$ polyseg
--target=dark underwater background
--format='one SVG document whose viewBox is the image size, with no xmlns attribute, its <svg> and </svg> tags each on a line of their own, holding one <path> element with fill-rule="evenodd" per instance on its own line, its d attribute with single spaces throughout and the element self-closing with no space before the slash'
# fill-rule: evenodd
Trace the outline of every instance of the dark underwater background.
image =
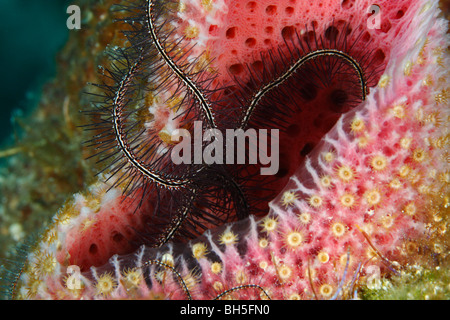
<svg viewBox="0 0 450 320">
<path fill-rule="evenodd" d="M 0 119 L 0 150 L 14 142 L 14 134 L 20 134 L 20 128 L 13 118 L 27 114 L 35 107 L 40 98 L 40 91 L 43 84 L 55 75 L 55 61 L 56 53 L 62 48 L 68 37 L 69 31 L 66 26 L 66 21 L 69 16 L 66 12 L 67 8 L 72 2 L 68 0 L 0 0 L 0 96 L 1 100 L 0 107 L 1 114 Z"/>
</svg>

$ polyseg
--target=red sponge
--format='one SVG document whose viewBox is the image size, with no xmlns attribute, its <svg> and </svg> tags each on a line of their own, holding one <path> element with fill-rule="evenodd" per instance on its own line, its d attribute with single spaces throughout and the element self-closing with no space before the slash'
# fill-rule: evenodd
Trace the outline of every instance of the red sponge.
<svg viewBox="0 0 450 320">
<path fill-rule="evenodd" d="M 307 25 L 309 31 L 314 26 L 318 35 L 324 35 L 327 28 L 333 23 L 338 27 L 349 23 L 351 28 L 357 28 L 352 32 L 350 41 L 354 41 L 363 31 L 360 41 L 368 43 L 367 50 L 375 49 L 381 60 L 390 55 L 391 42 L 401 30 L 403 18 L 407 12 L 409 1 L 403 0 L 395 1 L 383 0 L 376 2 L 379 7 L 378 11 L 369 11 L 374 1 L 334 0 L 316 1 L 286 0 L 279 1 L 269 0 L 248 1 L 236 0 L 227 0 L 229 12 L 224 17 L 223 25 L 208 28 L 212 37 L 208 46 L 212 56 L 218 60 L 217 66 L 222 76 L 226 77 L 228 73 L 235 74 L 240 74 L 246 70 L 245 63 L 258 64 L 260 53 L 283 44 L 285 38 L 292 35 L 297 30 L 301 35 Z M 375 19 L 379 19 L 379 30 L 374 23 Z"/>
<path fill-rule="evenodd" d="M 67 251 L 70 255 L 70 264 L 76 264 L 80 267 L 82 271 L 86 270 L 91 266 L 100 266 L 107 262 L 112 255 L 117 254 L 123 254 L 134 251 L 137 246 L 137 231 L 141 231 L 145 226 L 145 222 L 143 216 L 144 212 L 151 212 L 151 203 L 147 202 L 135 212 L 136 203 L 129 199 L 124 200 L 122 195 L 104 204 L 96 214 L 92 214 L 80 224 L 72 229 L 68 234 L 66 239 Z"/>
</svg>

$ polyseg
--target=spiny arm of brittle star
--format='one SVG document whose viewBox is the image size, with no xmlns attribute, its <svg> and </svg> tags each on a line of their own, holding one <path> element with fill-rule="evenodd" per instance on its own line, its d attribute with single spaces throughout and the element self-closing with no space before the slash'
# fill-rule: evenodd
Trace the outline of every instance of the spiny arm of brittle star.
<svg viewBox="0 0 450 320">
<path fill-rule="evenodd" d="M 269 92 L 285 82 L 298 70 L 305 64 L 310 61 L 319 57 L 326 56 L 334 56 L 344 60 L 346 62 L 353 67 L 358 77 L 361 84 L 361 96 L 362 100 L 366 100 L 367 88 L 363 70 L 359 63 L 354 58 L 342 51 L 334 49 L 320 49 L 309 53 L 299 59 L 289 67 L 289 69 L 280 76 L 261 88 L 253 97 L 249 105 L 246 109 L 246 111 L 242 121 L 241 120 L 240 128 L 245 128 L 248 124 L 253 113 L 262 98 Z"/>
<path fill-rule="evenodd" d="M 122 152 L 130 164 L 141 174 L 152 181 L 170 188 L 177 188 L 189 184 L 191 180 L 185 179 L 168 178 L 147 168 L 134 154 L 127 142 L 124 133 L 124 127 L 122 119 L 122 113 L 124 106 L 124 98 L 127 92 L 129 84 L 131 83 L 133 77 L 137 72 L 139 67 L 142 62 L 142 54 L 139 59 L 133 64 L 122 80 L 113 102 L 113 123 L 115 135 L 119 148 Z"/>
<path fill-rule="evenodd" d="M 155 4 L 153 0 L 147 0 L 147 22 L 150 35 L 155 46 L 161 56 L 166 63 L 169 67 L 176 75 L 182 81 L 195 97 L 200 105 L 202 110 L 208 121 L 210 127 L 214 128 L 216 127 L 215 120 L 213 114 L 211 110 L 211 104 L 205 96 L 201 89 L 197 85 L 194 81 L 187 76 L 179 67 L 167 53 L 158 36 L 156 30 L 154 13 L 153 12 Z"/>
</svg>

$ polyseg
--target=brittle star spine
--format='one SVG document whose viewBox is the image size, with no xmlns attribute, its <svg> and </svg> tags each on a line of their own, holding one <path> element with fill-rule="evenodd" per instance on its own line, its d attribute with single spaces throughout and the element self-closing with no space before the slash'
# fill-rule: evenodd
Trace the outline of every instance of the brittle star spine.
<svg viewBox="0 0 450 320">
<path fill-rule="evenodd" d="M 218 295 L 214 300 L 218 300 L 222 298 L 224 296 L 232 292 L 244 289 L 254 288 L 259 290 L 266 296 L 268 300 L 272 300 L 267 292 L 260 286 L 256 284 L 249 284 L 245 285 L 241 285 L 227 290 Z"/>
<path fill-rule="evenodd" d="M 193 94 L 200 105 L 208 121 L 210 127 L 216 128 L 214 117 L 211 110 L 211 104 L 204 95 L 202 91 L 193 80 L 188 77 L 177 65 L 173 60 L 167 53 L 160 41 L 158 36 L 156 32 L 155 20 L 153 12 L 154 5 L 154 1 L 148 0 L 147 19 L 148 29 L 153 42 L 159 53 L 163 59 L 169 67 L 186 86 Z"/>
<path fill-rule="evenodd" d="M 189 204 L 182 207 L 180 211 L 182 213 L 172 220 L 172 226 L 168 228 L 165 235 L 161 236 L 158 242 L 155 247 L 161 247 L 172 239 L 180 228 L 183 223 L 187 217 L 190 211 L 192 202 L 194 201 L 196 194 L 197 190 L 193 188 L 192 192 L 193 194 L 190 199 Z"/>
<path fill-rule="evenodd" d="M 162 267 L 168 269 L 174 273 L 177 278 L 178 283 L 179 283 L 186 295 L 188 299 L 188 300 L 192 300 L 192 297 L 186 283 L 183 278 L 178 272 L 175 268 L 165 263 L 158 260 L 149 260 L 144 263 L 144 266 L 155 265 L 161 266 Z"/>
<path fill-rule="evenodd" d="M 121 82 L 113 102 L 113 125 L 116 138 L 119 148 L 133 167 L 137 169 L 143 176 L 154 182 L 156 182 L 170 188 L 174 188 L 181 187 L 189 183 L 190 181 L 186 179 L 176 179 L 172 178 L 168 179 L 157 173 L 152 171 L 145 167 L 134 154 L 130 148 L 124 137 L 123 131 L 124 131 L 122 119 L 122 111 L 124 107 L 123 99 L 127 91 L 127 89 L 132 80 L 133 76 L 137 71 L 143 59 L 142 54 L 139 59 L 132 65 L 130 69 Z"/>
<path fill-rule="evenodd" d="M 254 110 L 260 101 L 268 92 L 277 87 L 288 79 L 299 69 L 306 63 L 311 60 L 324 56 L 335 56 L 342 59 L 350 64 L 355 70 L 361 84 L 361 96 L 362 100 L 365 100 L 367 95 L 367 88 L 363 70 L 359 63 L 351 56 L 337 49 L 320 49 L 309 53 L 299 59 L 289 67 L 289 69 L 279 77 L 261 88 L 253 97 L 240 124 L 240 128 L 245 128 L 248 124 Z"/>
</svg>

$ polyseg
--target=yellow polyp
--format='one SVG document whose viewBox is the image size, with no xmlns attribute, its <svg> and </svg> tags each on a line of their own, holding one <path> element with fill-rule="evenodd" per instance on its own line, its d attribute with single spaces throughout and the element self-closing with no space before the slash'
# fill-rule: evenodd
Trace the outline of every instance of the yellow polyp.
<svg viewBox="0 0 450 320">
<path fill-rule="evenodd" d="M 161 292 L 150 292 L 148 296 L 148 300 L 165 300 L 169 299 L 169 297 L 165 295 Z"/>
<path fill-rule="evenodd" d="M 436 58 L 436 64 L 442 68 L 444 68 L 444 63 L 443 58 L 444 57 L 440 56 Z"/>
<path fill-rule="evenodd" d="M 303 241 L 303 237 L 301 233 L 298 231 L 292 231 L 285 236 L 285 242 L 288 247 L 292 249 L 295 249 L 301 245 Z"/>
<path fill-rule="evenodd" d="M 186 11 L 186 6 L 185 2 L 181 1 L 180 1 L 178 5 L 178 10 L 181 14 L 182 13 Z"/>
<path fill-rule="evenodd" d="M 295 293 L 294 293 L 290 295 L 288 299 L 291 300 L 301 300 L 301 296 L 299 294 Z"/>
<path fill-rule="evenodd" d="M 424 64 L 426 59 L 425 54 L 425 53 L 422 49 L 419 54 L 417 58 L 416 62 L 418 65 L 422 65 Z"/>
<path fill-rule="evenodd" d="M 417 184 L 422 178 L 422 174 L 421 174 L 416 170 L 414 170 L 408 178 L 412 185 L 413 184 Z"/>
<path fill-rule="evenodd" d="M 161 262 L 166 265 L 172 267 L 174 267 L 174 260 L 173 255 L 169 253 L 165 253 L 161 258 Z"/>
<path fill-rule="evenodd" d="M 59 221 L 59 223 L 63 224 L 67 224 L 71 219 L 76 217 L 80 214 L 80 210 L 79 210 L 75 207 L 73 203 L 72 203 L 65 205 L 62 211 L 58 213 L 58 214 L 55 218 L 54 217 L 55 221 Z"/>
<path fill-rule="evenodd" d="M 373 190 L 367 191 L 364 195 L 365 198 L 368 205 L 372 206 L 376 206 L 380 204 L 381 200 L 381 195 L 379 191 L 375 189 Z"/>
<path fill-rule="evenodd" d="M 369 144 L 369 137 L 366 135 L 359 137 L 358 140 L 358 147 L 362 149 L 368 146 Z"/>
<path fill-rule="evenodd" d="M 237 284 L 241 285 L 247 282 L 247 277 L 244 270 L 239 270 L 236 274 L 235 279 Z"/>
<path fill-rule="evenodd" d="M 344 207 L 351 208 L 354 206 L 356 201 L 354 196 L 351 194 L 345 194 L 340 198 L 340 202 Z"/>
<path fill-rule="evenodd" d="M 188 39 L 193 39 L 198 37 L 200 32 L 199 28 L 197 26 L 191 25 L 189 25 L 185 28 L 184 33 L 185 37 Z"/>
<path fill-rule="evenodd" d="M 415 118 L 419 123 L 423 124 L 425 120 L 425 113 L 423 108 L 421 107 L 420 107 L 416 110 L 415 114 Z"/>
<path fill-rule="evenodd" d="M 190 271 L 190 273 L 184 277 L 183 278 L 184 283 L 189 291 L 191 291 L 194 289 L 198 282 L 198 278 L 197 274 L 193 271 Z"/>
<path fill-rule="evenodd" d="M 432 75 L 428 74 L 423 81 L 423 85 L 426 86 L 432 86 L 434 82 L 433 83 L 433 79 Z"/>
<path fill-rule="evenodd" d="M 443 76 L 441 78 L 440 76 L 437 80 L 438 83 L 442 85 L 443 85 L 447 84 L 448 80 L 447 81 L 447 77 Z"/>
<path fill-rule="evenodd" d="M 37 255 L 36 258 L 37 259 L 33 266 L 33 269 L 37 277 L 40 278 L 44 276 L 52 274 L 55 270 L 57 263 L 57 261 L 53 254 L 46 252 L 44 252 Z"/>
<path fill-rule="evenodd" d="M 259 245 L 261 248 L 265 248 L 267 247 L 269 243 L 267 239 L 263 238 L 259 240 Z"/>
<path fill-rule="evenodd" d="M 341 237 L 345 234 L 346 230 L 346 226 L 343 224 L 339 222 L 336 222 L 332 224 L 331 228 L 332 232 L 335 237 Z"/>
<path fill-rule="evenodd" d="M 402 184 L 399 179 L 396 178 L 392 180 L 389 185 L 392 189 L 397 190 L 401 188 L 402 186 Z"/>
<path fill-rule="evenodd" d="M 328 163 L 330 163 L 334 161 L 335 157 L 335 153 L 333 151 L 330 151 L 322 153 L 322 158 Z"/>
<path fill-rule="evenodd" d="M 105 273 L 98 278 L 95 284 L 95 287 L 98 295 L 101 295 L 106 296 L 110 294 L 114 291 L 117 286 L 117 283 L 112 274 L 108 273 Z"/>
<path fill-rule="evenodd" d="M 403 72 L 405 76 L 409 76 L 411 75 L 411 71 L 413 66 L 413 63 L 411 61 L 407 61 L 404 66 Z"/>
<path fill-rule="evenodd" d="M 422 184 L 418 187 L 418 191 L 421 195 L 422 194 L 426 195 L 431 193 L 431 187 L 427 185 Z"/>
<path fill-rule="evenodd" d="M 430 40 L 428 37 L 426 37 L 423 45 L 421 51 L 424 52 L 425 52 L 425 51 L 428 47 Z M 418 42 L 423 41 L 420 39 L 418 39 Z M 416 44 L 417 46 L 417 43 Z"/>
<path fill-rule="evenodd" d="M 447 104 L 449 96 L 449 89 L 443 89 L 441 92 L 435 95 L 435 100 L 436 104 Z"/>
<path fill-rule="evenodd" d="M 60 225 L 63 226 L 67 225 L 71 222 L 72 218 L 69 214 L 62 213 L 54 218 L 56 225 Z"/>
<path fill-rule="evenodd" d="M 355 174 L 352 168 L 348 166 L 344 165 L 339 167 L 338 167 L 337 171 L 338 177 L 341 181 L 345 182 L 349 182 L 355 178 Z"/>
<path fill-rule="evenodd" d="M 324 264 L 328 262 L 329 260 L 329 254 L 326 252 L 323 251 L 319 253 L 317 257 L 320 263 Z"/>
<path fill-rule="evenodd" d="M 442 149 L 447 146 L 449 141 L 448 136 L 442 136 L 432 140 L 432 145 L 436 148 Z"/>
<path fill-rule="evenodd" d="M 292 271 L 290 267 L 286 265 L 282 265 L 282 266 L 278 268 L 278 273 L 279 277 L 282 282 L 286 282 L 291 277 L 292 273 Z"/>
<path fill-rule="evenodd" d="M 402 119 L 404 118 L 406 114 L 404 105 L 396 105 L 391 109 L 392 115 L 396 117 L 397 118 Z"/>
<path fill-rule="evenodd" d="M 85 202 L 87 207 L 93 211 L 94 213 L 98 213 L 100 211 L 101 207 L 101 202 L 99 199 L 99 195 L 95 195 L 89 192 L 90 193 L 85 194 L 84 196 Z"/>
<path fill-rule="evenodd" d="M 415 149 L 413 153 L 413 160 L 416 162 L 423 162 L 427 157 L 427 153 L 422 149 Z"/>
<path fill-rule="evenodd" d="M 132 268 L 134 269 L 128 269 L 123 272 L 124 282 L 127 289 L 137 288 L 142 282 L 143 278 L 141 270 L 137 268 Z"/>
<path fill-rule="evenodd" d="M 382 155 L 378 155 L 371 158 L 371 167 L 376 171 L 382 171 L 387 167 L 388 163 L 388 161 L 386 157 Z"/>
<path fill-rule="evenodd" d="M 225 289 L 224 288 L 223 284 L 219 281 L 215 281 L 213 285 L 213 289 L 217 292 L 221 292 Z"/>
<path fill-rule="evenodd" d="M 432 54 L 436 56 L 440 56 L 442 55 L 444 51 L 442 47 L 441 46 L 437 46 L 435 47 L 431 50 Z"/>
<path fill-rule="evenodd" d="M 410 216 L 414 216 L 416 214 L 417 210 L 416 206 L 414 202 L 410 202 L 404 207 L 403 212 L 408 215 Z"/>
<path fill-rule="evenodd" d="M 219 242 L 222 244 L 229 245 L 233 245 L 237 243 L 238 239 L 237 235 L 232 232 L 233 231 L 227 230 L 219 237 Z"/>
<path fill-rule="evenodd" d="M 28 280 L 28 281 L 25 286 L 26 294 L 26 298 L 28 299 L 32 299 L 37 295 L 39 288 L 39 287 L 42 282 L 42 281 L 36 278 L 32 275 L 31 275 Z"/>
<path fill-rule="evenodd" d="M 206 11 L 211 11 L 213 7 L 213 0 L 201 0 L 201 3 L 203 7 L 204 7 Z"/>
<path fill-rule="evenodd" d="M 444 153 L 439 156 L 440 159 L 445 162 L 449 164 L 450 164 L 450 153 L 447 149 Z"/>
<path fill-rule="evenodd" d="M 268 216 L 262 220 L 261 225 L 263 227 L 263 231 L 267 232 L 268 233 L 273 231 L 276 230 L 277 226 L 277 220 L 276 218 L 272 218 Z"/>
<path fill-rule="evenodd" d="M 331 177 L 327 175 L 325 175 L 320 178 L 320 182 L 321 186 L 327 188 L 331 187 L 331 182 L 332 184 Z"/>
<path fill-rule="evenodd" d="M 49 227 L 41 236 L 41 240 L 42 242 L 47 244 L 51 244 L 55 242 L 57 238 L 57 233 L 53 226 L 51 227 Z"/>
<path fill-rule="evenodd" d="M 94 217 L 87 217 L 81 224 L 81 232 L 84 233 L 92 228 L 96 225 L 97 221 L 98 220 Z"/>
<path fill-rule="evenodd" d="M 215 274 L 219 274 L 222 270 L 222 264 L 218 262 L 215 262 L 211 264 L 211 272 Z"/>
<path fill-rule="evenodd" d="M 407 177 L 411 172 L 411 170 L 410 166 L 406 165 L 404 165 L 400 167 L 399 171 L 399 175 L 403 178 Z"/>
<path fill-rule="evenodd" d="M 440 113 L 437 111 L 435 112 L 433 112 L 427 115 L 425 119 L 425 122 L 432 124 L 437 127 L 441 126 L 442 120 L 440 117 Z"/>
<path fill-rule="evenodd" d="M 295 192 L 291 191 L 287 191 L 283 193 L 282 200 L 282 204 L 286 207 L 288 207 L 294 204 L 297 199 Z"/>
<path fill-rule="evenodd" d="M 319 196 L 318 195 L 314 195 L 309 198 L 309 203 L 311 207 L 317 208 L 321 207 L 323 203 L 323 199 Z"/>
<path fill-rule="evenodd" d="M 268 262 L 266 261 L 262 261 L 259 263 L 259 267 L 264 270 L 266 270 L 266 269 L 268 266 Z"/>
<path fill-rule="evenodd" d="M 385 228 L 388 229 L 392 227 L 395 219 L 390 215 L 386 215 L 382 217 L 381 216 L 380 221 L 381 225 Z"/>
<path fill-rule="evenodd" d="M 365 230 L 363 231 L 367 234 L 372 234 L 374 230 L 374 226 L 370 223 L 367 223 L 362 226 L 361 230 Z M 368 214 L 370 214 L 369 212 Z M 373 213 L 372 214 L 373 216 Z"/>
<path fill-rule="evenodd" d="M 333 287 L 331 285 L 327 284 L 323 284 L 319 289 L 319 293 L 324 297 L 326 298 L 331 296 L 333 292 Z"/>
<path fill-rule="evenodd" d="M 298 218 L 301 223 L 305 225 L 309 223 L 311 220 L 311 215 L 308 213 L 306 212 L 301 213 L 298 217 Z"/>
<path fill-rule="evenodd" d="M 379 83 L 378 81 L 378 86 L 381 88 L 385 88 L 389 85 L 390 81 L 391 80 L 389 76 L 385 74 L 383 74 L 380 78 Z"/>
<path fill-rule="evenodd" d="M 361 132 L 365 130 L 365 124 L 363 120 L 357 117 L 356 117 L 352 120 L 351 125 L 351 131 L 357 133 Z"/>
<path fill-rule="evenodd" d="M 436 169 L 432 168 L 430 170 L 429 168 L 428 174 L 427 176 L 433 179 L 434 181 L 436 177 L 438 173 L 438 171 Z"/>
<path fill-rule="evenodd" d="M 450 171 L 446 171 L 439 174 L 439 181 L 443 184 L 448 187 L 450 184 Z"/>
<path fill-rule="evenodd" d="M 405 137 L 401 139 L 400 140 L 400 144 L 401 148 L 406 150 L 410 148 L 412 140 L 413 139 Z"/>
<path fill-rule="evenodd" d="M 201 242 L 197 243 L 192 246 L 192 252 L 194 257 L 198 260 L 204 257 L 207 253 L 207 248 L 206 244 L 205 244 Z"/>
</svg>

